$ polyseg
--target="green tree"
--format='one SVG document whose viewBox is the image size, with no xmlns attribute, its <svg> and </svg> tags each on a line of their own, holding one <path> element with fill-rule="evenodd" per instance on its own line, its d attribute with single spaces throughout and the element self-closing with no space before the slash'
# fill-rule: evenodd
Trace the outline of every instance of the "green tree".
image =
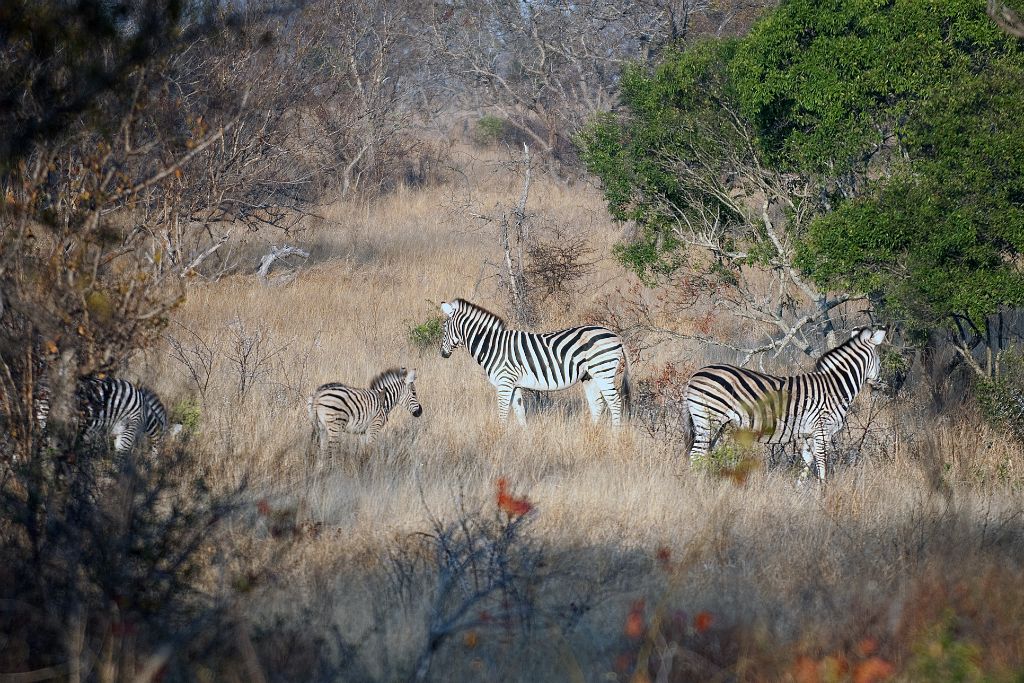
<svg viewBox="0 0 1024 683">
<path fill-rule="evenodd" d="M 1024 283 L 1018 264 L 1024 241 L 1024 46 L 987 16 L 985 2 L 928 0 L 827 2 L 798 0 L 780 5 L 740 40 L 715 42 L 670 55 L 654 73 L 626 72 L 623 100 L 629 115 L 596 120 L 580 139 L 588 166 L 603 182 L 612 214 L 639 223 L 642 238 L 619 253 L 625 264 L 639 271 L 678 266 L 684 244 L 678 224 L 693 221 L 694 207 L 731 204 L 739 210 L 711 214 L 712 220 L 727 224 L 719 244 L 731 246 L 744 259 L 724 262 L 731 267 L 757 265 L 783 271 L 792 264 L 813 288 L 869 297 L 883 316 L 918 334 L 938 325 L 980 327 L 1000 306 L 1024 303 Z M 738 131 L 740 135 L 702 135 L 710 150 L 688 140 L 684 125 L 695 118 L 705 129 Z M 770 221 L 773 206 L 782 211 L 781 219 Z M 690 188 L 703 188 L 695 203 Z"/>
</svg>

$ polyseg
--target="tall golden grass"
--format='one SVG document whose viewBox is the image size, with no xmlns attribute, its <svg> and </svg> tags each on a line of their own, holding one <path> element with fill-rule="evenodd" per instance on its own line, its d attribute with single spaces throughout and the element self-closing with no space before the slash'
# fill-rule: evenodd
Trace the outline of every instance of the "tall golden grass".
<svg viewBox="0 0 1024 683">
<path fill-rule="evenodd" d="M 403 190 L 373 203 L 326 205 L 301 239 L 315 256 L 289 283 L 267 286 L 248 273 L 191 286 L 167 333 L 201 337 L 213 350 L 212 378 L 203 396 L 167 347 L 149 351 L 137 364 L 138 374 L 179 411 L 191 404 L 199 429 L 190 439 L 221 486 L 249 479 L 256 497 L 276 509 L 288 509 L 316 530 L 298 542 L 273 589 L 253 597 L 248 609 L 267 635 L 256 647 L 264 668 L 302 674 L 330 660 L 345 680 L 406 678 L 423 646 L 430 591 L 399 599 L 388 558 L 436 520 L 454 520 L 468 508 L 496 515 L 495 482 L 502 477 L 533 506 L 529 537 L 544 548 L 546 561 L 528 631 L 482 624 L 445 642 L 431 670 L 432 680 L 873 680 L 964 668 L 998 678 L 1024 668 L 1024 606 L 1024 510 L 1020 494 L 1022 450 L 972 415 L 936 420 L 910 400 L 862 396 L 839 450 L 860 443 L 864 458 L 837 468 L 826 491 L 797 489 L 792 471 L 757 468 L 749 477 L 719 477 L 690 470 L 681 444 L 653 437 L 634 423 L 614 434 L 606 424 L 591 425 L 580 388 L 569 390 L 549 409 L 532 412 L 525 427 L 497 424 L 495 392 L 469 354 L 460 351 L 447 360 L 412 343 L 409 329 L 436 314 L 438 303 L 460 295 L 502 312 L 505 301 L 493 274 L 501 256 L 494 228 L 471 215 L 512 206 L 520 179 L 477 162 L 442 187 Z M 395 409 L 376 445 L 362 448 L 355 437 L 335 461 L 312 469 L 306 396 L 327 380 L 367 386 L 372 375 L 391 366 L 416 367 L 422 418 Z M 569 186 L 542 178 L 534 181 L 527 209 L 559 224 L 585 230 L 600 259 L 567 307 L 553 303 L 543 308 L 544 328 L 553 329 L 594 317 L 604 298 L 633 284 L 611 255 L 623 229 L 606 217 L 598 191 L 583 184 Z M 704 362 L 707 349 L 666 345 L 642 356 L 633 369 L 635 379 L 651 378 L 669 361 L 694 368 Z M 259 332 L 264 355 L 245 394 L 240 396 L 236 342 Z M 311 639 L 334 635 L 353 649 L 284 647 L 272 637 L 275 628 Z M 741 329 L 724 320 L 720 329 Z"/>
</svg>

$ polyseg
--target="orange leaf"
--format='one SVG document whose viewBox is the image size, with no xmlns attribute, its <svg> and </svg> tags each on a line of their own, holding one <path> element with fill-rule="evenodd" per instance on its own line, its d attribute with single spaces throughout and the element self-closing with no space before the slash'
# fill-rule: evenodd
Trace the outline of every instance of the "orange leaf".
<svg viewBox="0 0 1024 683">
<path fill-rule="evenodd" d="M 860 655 L 866 657 L 875 653 L 878 648 L 877 640 L 871 637 L 865 637 L 858 643 L 857 648 Z"/>
<path fill-rule="evenodd" d="M 504 477 L 497 480 L 497 506 L 511 516 L 522 516 L 529 512 L 533 506 L 526 498 L 516 498 L 509 494 L 507 488 L 507 481 Z"/>
<path fill-rule="evenodd" d="M 476 631 L 470 630 L 464 636 L 464 643 L 467 648 L 472 649 L 476 647 L 478 643 L 478 636 Z"/>
<path fill-rule="evenodd" d="M 876 683 L 887 679 L 894 675 L 895 671 L 895 667 L 887 661 L 877 656 L 873 656 L 857 665 L 853 673 L 853 679 L 854 683 Z"/>
<path fill-rule="evenodd" d="M 713 622 L 713 615 L 707 611 L 701 611 L 694 617 L 694 628 L 700 633 L 706 632 L 711 626 Z"/>
<path fill-rule="evenodd" d="M 646 626 L 644 617 L 645 601 L 642 598 L 634 602 L 626 619 L 624 627 L 624 632 L 626 636 L 632 639 L 637 639 L 641 638 L 646 630 Z"/>
<path fill-rule="evenodd" d="M 820 683 L 821 679 L 818 663 L 805 655 L 801 655 L 797 657 L 791 671 L 792 675 L 796 683 Z"/>
</svg>

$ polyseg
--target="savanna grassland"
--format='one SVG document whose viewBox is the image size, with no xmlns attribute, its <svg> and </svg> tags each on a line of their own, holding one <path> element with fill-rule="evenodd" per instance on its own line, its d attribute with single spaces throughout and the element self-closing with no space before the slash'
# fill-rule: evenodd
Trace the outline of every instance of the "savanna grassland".
<svg viewBox="0 0 1024 683">
<path fill-rule="evenodd" d="M 0 681 L 777 681 L 1024 681 L 1024 201 L 1024 21 L 1019 0 L 846 0 L 572 0 L 188 0 L 5 0 L 0 5 Z M 799 446 L 763 448 L 734 433 L 702 462 L 689 463 L 682 397 L 689 376 L 704 364 L 726 361 L 781 374 L 812 369 L 815 356 L 863 325 L 888 327 L 879 362 L 886 389 L 862 392 L 831 447 L 828 484 L 798 483 Z M 620 332 L 631 363 L 631 415 L 619 431 L 591 422 L 581 389 L 527 396 L 527 424 L 498 424 L 495 391 L 467 352 L 440 358 L 441 301 L 464 297 L 533 330 L 598 322 Z M 346 438 L 331 458 L 317 454 L 306 401 L 326 381 L 366 388 L 380 371 L 414 368 L 422 417 L 396 407 L 376 444 Z M 181 432 L 130 453 L 101 439 L 143 424 L 160 433 L 160 412 L 128 383 L 102 401 L 89 389 L 110 376 L 152 388 Z"/>
<path fill-rule="evenodd" d="M 828 488 L 798 488 L 790 454 L 775 454 L 770 468 L 763 449 L 738 443 L 718 461 L 691 469 L 682 438 L 657 426 L 678 419 L 677 393 L 689 370 L 723 354 L 712 347 L 675 341 L 633 345 L 633 393 L 651 409 L 614 434 L 606 422 L 592 427 L 579 387 L 530 404 L 527 427 L 497 423 L 494 390 L 465 351 L 443 360 L 428 328 L 440 302 L 462 296 L 504 314 L 507 300 L 498 277 L 501 255 L 495 227 L 476 216 L 508 210 L 520 193 L 521 178 L 490 162 L 461 157 L 459 171 L 436 187 L 406 188 L 375 201 L 325 204 L 292 243 L 311 251 L 310 259 L 275 271 L 268 286 L 248 272 L 190 285 L 162 343 L 135 358 L 133 368 L 173 409 L 214 488 L 248 484 L 245 513 L 218 544 L 232 548 L 229 574 L 250 577 L 237 603 L 248 624 L 248 668 L 207 677 L 260 675 L 275 680 L 621 680 L 1015 680 L 1024 667 L 1022 452 L 1005 435 L 984 424 L 968 401 L 946 410 L 918 386 L 890 395 L 863 393 L 838 443 Z M 635 282 L 611 256 L 624 228 L 608 219 L 596 189 L 537 175 L 526 208 L 541 223 L 585 234 L 594 265 L 566 297 L 547 299 L 539 310 L 543 330 L 603 319 Z M 317 385 L 332 380 L 365 387 L 377 372 L 393 366 L 415 367 L 422 418 L 396 407 L 377 443 L 367 448 L 354 436 L 329 463 L 314 457 L 305 400 Z M 738 322 L 701 309 L 688 318 L 662 319 L 663 326 L 747 343 L 757 333 Z"/>
</svg>

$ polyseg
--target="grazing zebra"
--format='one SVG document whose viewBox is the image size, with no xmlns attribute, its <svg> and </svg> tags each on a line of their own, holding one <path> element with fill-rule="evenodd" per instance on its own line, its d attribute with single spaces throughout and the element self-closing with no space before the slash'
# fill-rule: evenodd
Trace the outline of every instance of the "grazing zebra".
<svg viewBox="0 0 1024 683">
<path fill-rule="evenodd" d="M 693 428 L 693 441 L 690 453 L 691 461 L 706 455 L 727 423 L 731 423 L 740 429 L 748 430 L 762 443 L 786 443 L 799 439 L 804 439 L 802 455 L 806 466 L 800 478 L 806 478 L 813 462 L 818 479 L 824 483 L 826 449 L 830 440 L 843 426 L 848 409 L 865 382 L 878 387 L 880 364 L 878 349 L 886 334 L 885 329 L 861 329 L 853 332 L 849 340 L 822 355 L 811 372 L 795 376 L 779 377 L 729 365 L 711 365 L 698 370 L 688 382 L 685 397 Z"/>
<path fill-rule="evenodd" d="M 166 410 L 157 396 L 147 388 L 137 386 L 123 379 L 86 377 L 80 380 L 78 391 L 79 400 L 85 419 L 84 437 L 86 441 L 95 443 L 97 439 L 113 437 L 115 453 L 122 454 L 133 449 L 139 436 L 143 434 L 149 439 L 152 455 L 157 452 L 164 435 L 168 430 L 168 419 Z M 174 425 L 171 433 L 176 433 L 181 425 Z"/>
<path fill-rule="evenodd" d="M 401 403 L 413 416 L 418 417 L 422 414 L 422 407 L 418 401 L 414 382 L 416 371 L 403 368 L 384 371 L 373 379 L 369 389 L 354 388 L 338 383 L 328 383 L 319 387 L 308 401 L 307 406 L 315 436 L 319 441 L 321 453 L 326 454 L 342 432 L 362 434 L 366 444 L 372 443 L 383 427 L 391 410 Z"/>
<path fill-rule="evenodd" d="M 522 389 L 545 390 L 565 389 L 581 381 L 584 385 L 593 421 L 597 422 L 606 410 L 610 409 L 612 426 L 618 427 L 629 396 L 628 365 L 621 338 L 609 328 L 591 325 L 579 326 L 554 332 L 538 333 L 509 329 L 500 317 L 468 301 L 458 299 L 450 303 L 444 302 L 440 306 L 445 318 L 440 353 L 446 358 L 463 343 L 472 357 L 483 367 L 490 381 L 497 391 L 499 420 L 506 422 L 511 405 L 520 424 L 526 423 Z M 621 389 L 616 388 L 616 376 L 621 365 L 623 373 Z"/>
</svg>

